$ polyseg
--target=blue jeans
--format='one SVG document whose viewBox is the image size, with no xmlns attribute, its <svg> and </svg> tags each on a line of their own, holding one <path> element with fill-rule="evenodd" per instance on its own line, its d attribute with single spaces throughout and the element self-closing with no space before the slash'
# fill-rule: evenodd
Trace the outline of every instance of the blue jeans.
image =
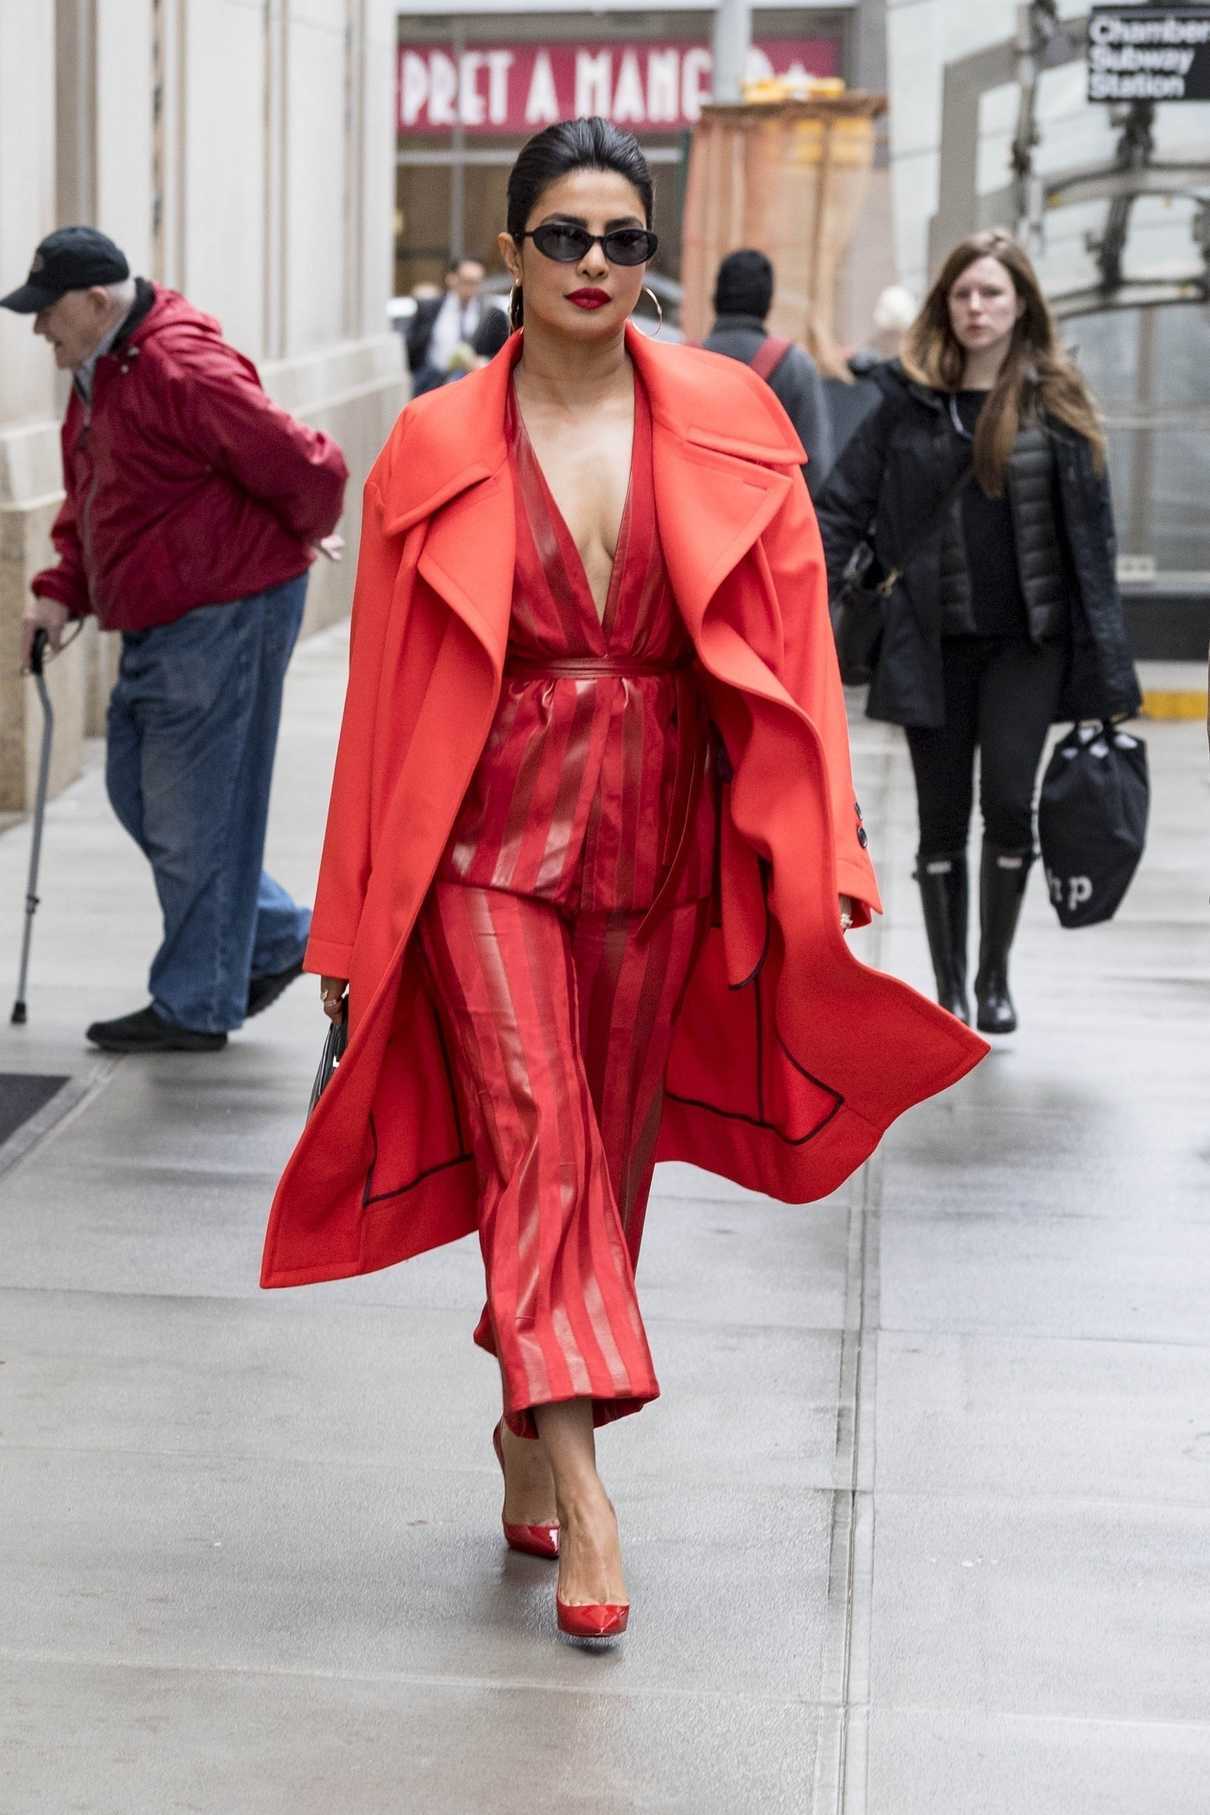
<svg viewBox="0 0 1210 1815">
<path fill-rule="evenodd" d="M 168 1022 L 197 1031 L 218 1032 L 238 1027 L 245 1018 L 249 978 L 283 971 L 300 958 L 308 935 L 311 910 L 300 907 L 261 868 L 285 673 L 302 621 L 307 580 L 307 574 L 239 601 L 196 608 L 169 625 L 122 635 L 121 669 L 107 709 L 107 788 L 114 811 L 152 865 L 164 923 L 164 939 L 150 970 L 153 1008 Z"/>
</svg>

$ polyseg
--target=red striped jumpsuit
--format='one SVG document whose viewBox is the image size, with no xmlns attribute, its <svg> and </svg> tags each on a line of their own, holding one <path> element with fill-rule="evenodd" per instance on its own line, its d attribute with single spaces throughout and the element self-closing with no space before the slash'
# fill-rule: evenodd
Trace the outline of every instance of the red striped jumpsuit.
<svg viewBox="0 0 1210 1815">
<path fill-rule="evenodd" d="M 480 1184 L 480 1230 L 488 1299 L 474 1339 L 500 1360 L 506 1418 L 516 1434 L 535 1436 L 534 1405 L 591 1396 L 598 1425 L 636 1410 L 659 1393 L 635 1293 L 634 1276 L 651 1179 L 671 1029 L 705 919 L 713 878 L 718 811 L 707 724 L 690 671 L 691 646 L 668 584 L 653 506 L 650 408 L 637 378 L 631 476 L 604 613 L 598 613 L 578 550 L 545 481 L 511 391 L 506 425 L 517 512 L 517 548 L 507 664 L 495 721 L 421 915 L 420 940 L 451 1051 Z"/>
</svg>

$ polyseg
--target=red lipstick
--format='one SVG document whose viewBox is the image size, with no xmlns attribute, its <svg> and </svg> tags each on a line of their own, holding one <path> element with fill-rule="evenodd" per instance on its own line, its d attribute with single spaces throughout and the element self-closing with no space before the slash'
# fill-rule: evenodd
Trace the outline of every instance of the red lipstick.
<svg viewBox="0 0 1210 1815">
<path fill-rule="evenodd" d="M 568 295 L 566 299 L 582 309 L 593 310 L 598 309 L 608 304 L 611 299 L 608 293 L 596 288 L 586 287 Z"/>
</svg>

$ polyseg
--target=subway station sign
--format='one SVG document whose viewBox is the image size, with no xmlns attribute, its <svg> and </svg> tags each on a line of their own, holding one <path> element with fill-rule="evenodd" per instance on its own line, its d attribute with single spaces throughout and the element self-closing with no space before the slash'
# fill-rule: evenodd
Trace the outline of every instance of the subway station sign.
<svg viewBox="0 0 1210 1815">
<path fill-rule="evenodd" d="M 711 92 L 712 54 L 706 44 L 689 41 L 475 44 L 458 54 L 452 45 L 400 44 L 398 56 L 398 129 L 400 136 L 444 134 L 459 126 L 469 135 L 506 134 L 529 135 L 560 119 L 597 113 L 638 131 L 674 131 L 694 124 Z M 841 45 L 838 38 L 762 39 L 753 45 L 748 68 L 749 78 L 839 74 Z"/>
<path fill-rule="evenodd" d="M 1128 6 L 1093 6 L 1088 21 L 1088 100 L 1094 102 L 1171 101 L 1210 101 L 1210 6 Z"/>
</svg>

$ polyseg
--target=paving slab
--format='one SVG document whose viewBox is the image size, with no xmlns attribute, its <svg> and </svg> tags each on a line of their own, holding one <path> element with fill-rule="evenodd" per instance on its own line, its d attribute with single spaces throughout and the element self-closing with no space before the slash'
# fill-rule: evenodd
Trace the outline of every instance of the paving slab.
<svg viewBox="0 0 1210 1815">
<path fill-rule="evenodd" d="M 1115 1217 L 1044 1209 L 1041 1204 L 999 1206 L 968 1195 L 959 1215 L 903 1211 L 887 1221 L 881 1233 L 881 1314 L 885 1327 L 902 1330 L 1017 1332 L 1045 1338 L 1079 1337 L 1109 1340 L 1204 1345 L 1210 1332 L 1210 1222 L 1168 1224 L 1166 1240 L 1160 1240 L 1156 1220 L 1124 1209 Z"/>
<path fill-rule="evenodd" d="M 903 1495 L 879 1489 L 876 1499 L 873 1574 L 871 1699 L 875 1704 L 1136 1721 L 1210 1721 L 1210 1676 L 1206 1671 L 1210 1592 L 1204 1564 L 1209 1520 L 1206 1507 L 1054 1497 Z"/>
<path fill-rule="evenodd" d="M 627 1577 L 635 1602 L 633 1640 L 603 1658 L 556 1640 L 553 1568 L 502 1545 L 497 1481 L 416 1456 L 402 1467 L 112 1452 L 10 1450 L 0 1486 L 0 1576 L 5 1581 L 4 1655 L 154 1667 L 410 1676 L 589 1687 L 599 1694 L 648 1688 L 778 1697 L 792 1680 L 803 1700 L 819 1699 L 821 1632 L 828 1585 L 830 1494 L 798 1492 L 789 1518 L 786 1491 L 661 1479 L 632 1482 L 617 1497 L 627 1537 Z"/>
<path fill-rule="evenodd" d="M 573 1689 L 330 1675 L 145 1669 L 25 1661 L 0 1669 L 0 1695 L 9 1711 L 8 1782 L 0 1788 L 2 1815 L 49 1815 L 41 1793 L 22 1786 L 54 1781 L 56 1815 L 366 1815 L 531 1815 L 539 1806 L 586 1815 L 800 1815 L 815 1767 L 817 1711 L 800 1702 L 757 1697 L 619 1692 L 601 1697 Z"/>
<path fill-rule="evenodd" d="M 1205 1815 L 1210 1777 L 1210 1727 L 1191 1723 L 1042 1719 L 965 1710 L 961 1715 L 929 1710 L 876 1709 L 868 1719 L 868 1777 L 858 1806 L 870 1815 L 1019 1815 Z"/>
<path fill-rule="evenodd" d="M 1125 1342 L 1069 1341 L 1012 1336 L 884 1330 L 877 1338 L 878 1483 L 887 1492 L 1012 1495 L 1023 1481 L 1038 1493 L 1210 1506 L 1210 1348 Z"/>
<path fill-rule="evenodd" d="M 299 1316 L 274 1296 L 254 1305 L 218 1298 L 0 1290 L 0 1431 L 4 1445 L 17 1449 L 89 1450 L 382 1466 L 436 1465 L 486 1475 L 498 1497 L 499 1474 L 488 1436 L 499 1413 L 498 1378 L 492 1359 L 469 1347 L 473 1320 L 465 1310 L 328 1306 Z M 655 1319 L 647 1324 L 664 1395 L 627 1429 L 602 1431 L 599 1441 L 618 1485 L 670 1476 L 681 1484 L 710 1485 L 720 1452 L 742 1458 L 742 1485 L 792 1493 L 834 1486 L 831 1438 L 840 1397 L 840 1334 L 829 1331 Z M 450 1395 L 450 1377 L 465 1379 L 466 1391 Z"/>
</svg>

